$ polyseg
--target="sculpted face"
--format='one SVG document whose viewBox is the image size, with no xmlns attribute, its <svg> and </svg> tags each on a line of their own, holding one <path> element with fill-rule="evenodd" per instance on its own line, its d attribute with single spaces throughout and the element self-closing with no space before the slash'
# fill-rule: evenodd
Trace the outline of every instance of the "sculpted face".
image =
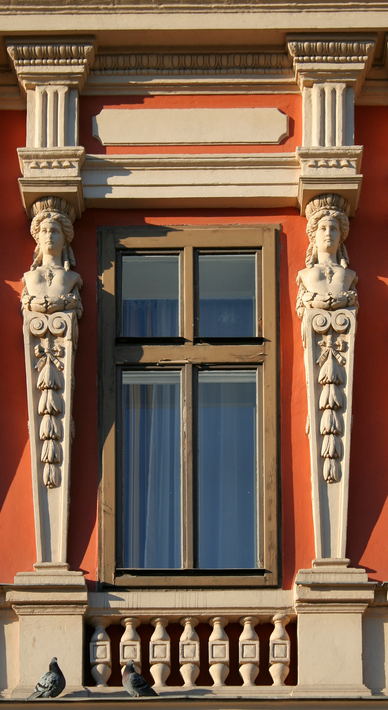
<svg viewBox="0 0 388 710">
<path fill-rule="evenodd" d="M 43 255 L 57 256 L 61 256 L 65 242 L 65 238 L 61 226 L 58 221 L 47 217 L 40 225 L 39 238 L 39 242 L 41 249 Z"/>
<path fill-rule="evenodd" d="M 340 227 L 338 221 L 332 216 L 322 218 L 319 223 L 316 234 L 316 244 L 319 252 L 324 252 L 332 254 L 336 254 L 340 243 Z"/>
</svg>

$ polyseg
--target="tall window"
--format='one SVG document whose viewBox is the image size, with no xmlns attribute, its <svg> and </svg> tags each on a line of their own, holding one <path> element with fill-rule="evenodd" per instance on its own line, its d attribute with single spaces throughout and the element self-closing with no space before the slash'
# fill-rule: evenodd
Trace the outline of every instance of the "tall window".
<svg viewBox="0 0 388 710">
<path fill-rule="evenodd" d="M 231 228 L 157 228 L 100 230 L 101 303 L 100 307 L 102 456 L 100 503 L 102 523 L 100 557 L 103 581 L 119 584 L 148 583 L 203 584 L 215 575 L 220 582 L 232 576 L 243 581 L 247 575 L 259 585 L 277 584 L 276 349 L 276 274 L 275 251 L 276 231 L 272 226 Z"/>
</svg>

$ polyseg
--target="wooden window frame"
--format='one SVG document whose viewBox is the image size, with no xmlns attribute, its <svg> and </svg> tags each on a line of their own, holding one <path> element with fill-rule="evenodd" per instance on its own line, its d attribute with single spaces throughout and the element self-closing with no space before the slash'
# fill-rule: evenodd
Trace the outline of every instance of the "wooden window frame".
<svg viewBox="0 0 388 710">
<path fill-rule="evenodd" d="M 191 227 L 155 226 L 104 228 L 98 229 L 99 259 L 99 404 L 100 437 L 99 506 L 99 578 L 101 583 L 125 587 L 269 587 L 277 586 L 279 581 L 278 526 L 278 497 L 279 493 L 278 458 L 278 315 L 277 240 L 279 225 L 263 224 L 252 226 L 231 226 Z M 162 364 L 173 369 L 183 369 L 184 389 L 191 396 L 193 366 L 201 364 L 232 368 L 235 364 L 262 368 L 262 425 L 258 434 L 262 441 L 262 471 L 259 475 L 259 525 L 262 544 L 260 559 L 263 569 L 225 571 L 192 569 L 192 535 L 193 527 L 192 476 L 193 456 L 184 456 L 182 479 L 182 511 L 185 523 L 182 527 L 182 563 L 187 569 L 154 573 L 141 569 L 135 573 L 117 575 L 115 563 L 115 522 L 116 438 L 120 414 L 118 404 L 117 373 L 130 366 L 154 369 Z M 224 344 L 199 342 L 194 335 L 194 256 L 196 250 L 217 251 L 253 251 L 261 249 L 262 269 L 262 335 L 245 344 L 238 339 Z M 117 253 L 127 250 L 183 252 L 181 272 L 180 298 L 185 294 L 180 315 L 185 342 L 172 344 L 160 343 L 156 338 L 153 344 L 130 343 L 117 336 L 116 309 L 119 280 L 116 273 Z M 182 427 L 183 447 L 192 452 L 193 425 L 191 419 L 191 408 L 187 408 L 187 418 Z"/>
</svg>

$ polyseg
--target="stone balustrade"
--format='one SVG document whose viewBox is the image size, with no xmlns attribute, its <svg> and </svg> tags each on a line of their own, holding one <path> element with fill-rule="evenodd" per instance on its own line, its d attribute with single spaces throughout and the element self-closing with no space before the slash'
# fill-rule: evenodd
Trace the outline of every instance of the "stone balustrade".
<svg viewBox="0 0 388 710">
<path fill-rule="evenodd" d="M 180 617 L 163 615 L 151 617 L 139 611 L 132 615 L 106 612 L 87 616 L 87 624 L 95 630 L 90 641 L 91 674 L 99 690 L 113 691 L 119 687 L 120 669 L 112 667 L 112 659 L 118 657 L 122 672 L 127 662 L 132 659 L 138 672 L 142 673 L 159 693 L 229 694 L 234 693 L 251 695 L 264 686 L 276 685 L 276 692 L 286 692 L 292 689 L 284 684 L 290 670 L 291 642 L 286 626 L 296 618 L 288 609 L 281 609 L 275 613 L 260 613 L 252 614 L 250 610 L 237 618 L 233 615 L 212 615 L 206 617 L 186 614 Z M 227 682 L 233 658 L 234 676 Z M 265 666 L 260 673 L 261 654 L 265 659 Z M 236 659 L 241 682 L 236 682 Z M 118 634 L 120 626 L 124 627 L 124 632 Z M 113 647 L 119 643 L 119 652 Z M 272 624 L 272 633 L 267 625 Z M 180 633 L 178 623 L 183 628 Z M 231 631 L 228 637 L 228 625 Z"/>
</svg>

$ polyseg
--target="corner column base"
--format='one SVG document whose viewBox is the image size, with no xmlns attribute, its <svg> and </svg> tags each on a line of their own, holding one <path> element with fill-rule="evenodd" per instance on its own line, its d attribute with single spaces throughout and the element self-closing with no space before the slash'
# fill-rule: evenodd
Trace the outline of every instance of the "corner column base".
<svg viewBox="0 0 388 710">
<path fill-rule="evenodd" d="M 55 656 L 66 679 L 66 693 L 86 693 L 83 686 L 83 623 L 88 601 L 88 591 L 83 573 L 78 571 L 69 571 L 66 565 L 38 565 L 35 572 L 23 572 L 16 574 L 14 585 L 7 585 L 6 599 L 18 616 L 19 652 L 18 683 L 12 691 L 10 698 L 24 698 L 30 695 L 42 674 L 48 671 L 51 658 Z"/>
</svg>

